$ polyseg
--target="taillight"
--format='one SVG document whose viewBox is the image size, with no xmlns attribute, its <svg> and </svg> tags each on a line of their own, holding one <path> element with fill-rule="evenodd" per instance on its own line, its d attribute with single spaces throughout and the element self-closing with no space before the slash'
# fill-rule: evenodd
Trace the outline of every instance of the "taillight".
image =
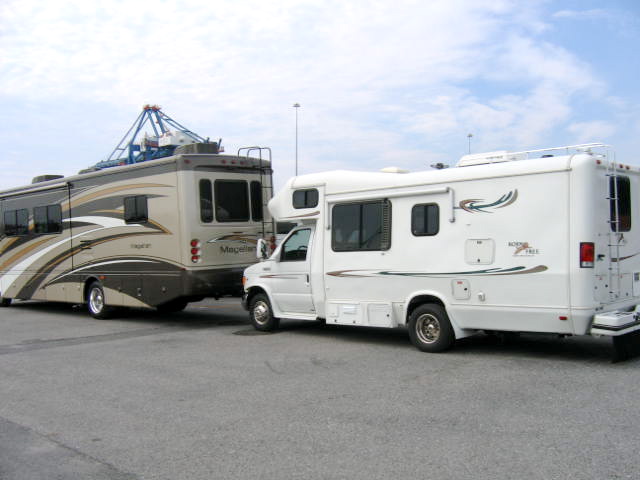
<svg viewBox="0 0 640 480">
<path fill-rule="evenodd" d="M 594 243 L 590 242 L 580 242 L 580 268 L 594 268 L 595 251 L 595 247 Z"/>
<path fill-rule="evenodd" d="M 190 249 L 191 259 L 192 263 L 199 263 L 200 261 L 200 255 L 201 251 L 200 246 L 200 241 L 197 239 L 192 239 L 190 242 Z"/>
</svg>

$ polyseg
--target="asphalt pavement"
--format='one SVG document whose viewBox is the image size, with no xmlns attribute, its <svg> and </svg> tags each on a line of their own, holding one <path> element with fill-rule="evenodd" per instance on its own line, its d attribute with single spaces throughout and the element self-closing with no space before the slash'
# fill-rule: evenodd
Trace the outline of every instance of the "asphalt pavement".
<svg viewBox="0 0 640 480">
<path fill-rule="evenodd" d="M 270 334 L 255 332 L 235 297 L 192 304 L 182 313 L 161 316 L 151 311 L 131 310 L 112 320 L 95 320 L 75 306 L 38 302 L 20 302 L 0 310 L 0 480 L 79 479 L 140 480 L 225 479 L 517 479 L 640 479 L 638 447 L 640 439 L 640 360 L 611 364 L 611 345 L 607 339 L 526 335 L 507 341 L 484 335 L 460 340 L 453 351 L 442 354 L 423 354 L 410 345 L 405 331 L 328 326 L 302 322 L 283 322 L 280 331 Z"/>
</svg>

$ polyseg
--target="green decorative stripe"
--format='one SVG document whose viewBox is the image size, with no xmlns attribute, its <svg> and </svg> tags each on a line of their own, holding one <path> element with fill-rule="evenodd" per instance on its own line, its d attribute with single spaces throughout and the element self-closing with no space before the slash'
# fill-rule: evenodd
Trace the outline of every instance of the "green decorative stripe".
<svg viewBox="0 0 640 480">
<path fill-rule="evenodd" d="M 360 270 L 345 270 L 328 272 L 327 275 L 339 277 L 355 277 L 390 276 L 421 277 L 443 277 L 466 276 L 485 276 L 529 274 L 538 273 L 548 270 L 548 266 L 540 265 L 535 267 L 529 268 L 522 266 L 507 268 L 494 268 L 470 271 L 444 272 L 422 272 L 400 271 L 382 271 Z"/>
</svg>

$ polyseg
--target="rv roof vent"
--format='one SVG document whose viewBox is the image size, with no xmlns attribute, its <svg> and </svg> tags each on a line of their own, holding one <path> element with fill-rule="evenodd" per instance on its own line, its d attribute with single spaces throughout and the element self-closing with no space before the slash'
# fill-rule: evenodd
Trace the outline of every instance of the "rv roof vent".
<svg viewBox="0 0 640 480">
<path fill-rule="evenodd" d="M 527 158 L 526 153 L 511 153 L 507 151 L 494 151 L 496 152 L 491 152 L 463 155 L 456 166 L 460 167 L 495 163 L 506 162 L 510 161 L 523 160 Z"/>
<path fill-rule="evenodd" d="M 53 175 L 49 174 L 51 175 L 43 175 L 37 176 L 32 179 L 32 184 L 44 182 L 59 179 L 65 177 L 62 175 Z"/>
<path fill-rule="evenodd" d="M 387 173 L 397 173 L 404 174 L 409 173 L 409 170 L 408 170 L 393 166 L 389 166 L 381 169 L 380 172 Z"/>
<path fill-rule="evenodd" d="M 211 142 L 209 143 L 193 143 L 189 144 L 181 145 L 176 148 L 174 153 L 175 155 L 184 154 L 219 154 L 219 143 L 215 142 Z"/>
</svg>

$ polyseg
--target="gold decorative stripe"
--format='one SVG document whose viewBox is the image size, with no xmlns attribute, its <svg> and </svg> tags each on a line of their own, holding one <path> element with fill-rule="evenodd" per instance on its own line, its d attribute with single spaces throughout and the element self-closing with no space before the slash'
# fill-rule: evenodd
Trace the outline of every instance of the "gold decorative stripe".
<svg viewBox="0 0 640 480">
<path fill-rule="evenodd" d="M 142 184 L 130 184 L 118 186 L 113 187 L 97 191 L 80 198 L 76 198 L 70 202 L 70 208 L 78 207 L 78 205 L 100 197 L 124 190 L 144 188 L 150 188 L 171 187 L 171 185 L 161 184 L 144 183 Z"/>
<path fill-rule="evenodd" d="M 4 270 L 6 268 L 10 265 L 20 260 L 35 249 L 48 242 L 51 241 L 51 238 L 44 238 L 40 240 L 35 242 L 16 253 L 10 257 L 4 262 L 0 266 L 0 270 Z"/>
<path fill-rule="evenodd" d="M 20 237 L 13 237 L 6 241 L 5 245 L 4 246 L 0 251 L 0 255 L 1 255 L 6 251 L 8 250 L 10 246 L 14 244 L 18 239 Z"/>
</svg>

